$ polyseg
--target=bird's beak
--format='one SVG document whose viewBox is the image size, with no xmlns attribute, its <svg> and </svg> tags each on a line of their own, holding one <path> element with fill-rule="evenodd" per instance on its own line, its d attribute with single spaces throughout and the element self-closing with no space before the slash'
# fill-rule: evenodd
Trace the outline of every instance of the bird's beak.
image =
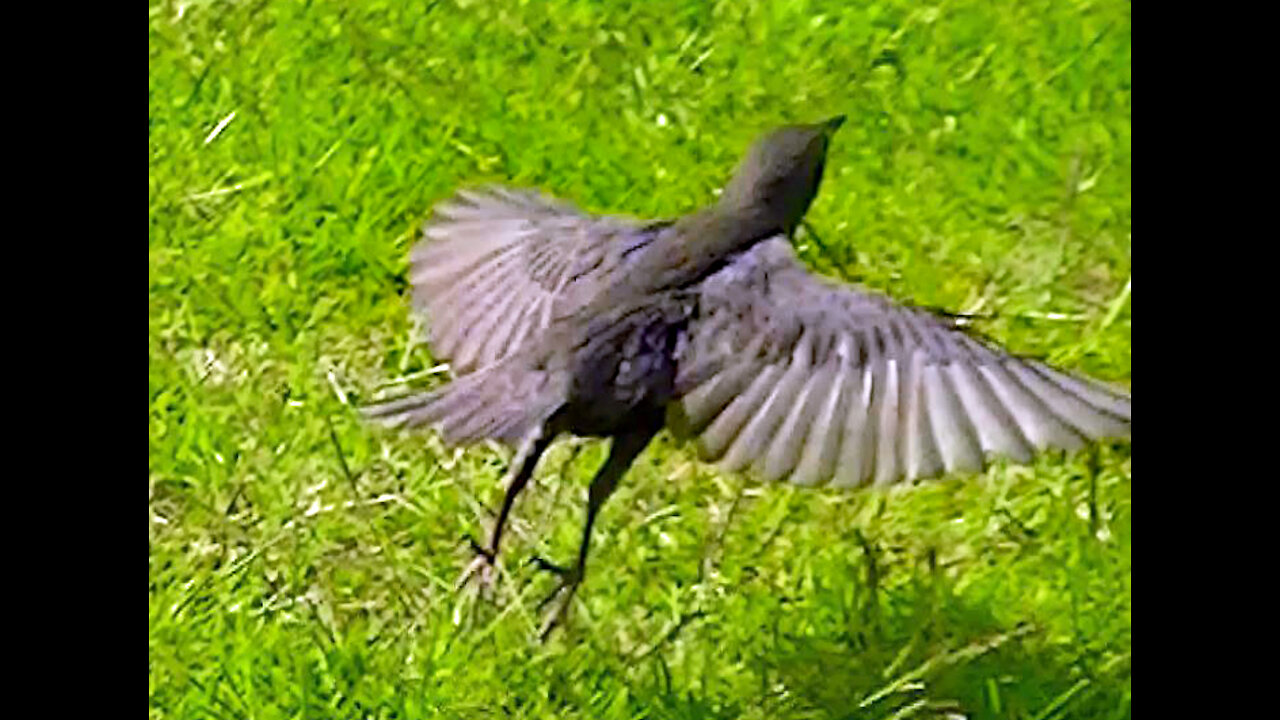
<svg viewBox="0 0 1280 720">
<path fill-rule="evenodd" d="M 822 123 L 825 128 L 828 135 L 832 134 L 842 126 L 846 119 L 846 116 L 842 114 L 834 117 Z"/>
</svg>

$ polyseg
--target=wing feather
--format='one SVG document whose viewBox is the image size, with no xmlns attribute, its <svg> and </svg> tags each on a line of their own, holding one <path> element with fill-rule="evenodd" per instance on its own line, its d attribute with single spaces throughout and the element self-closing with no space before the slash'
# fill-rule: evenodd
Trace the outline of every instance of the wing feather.
<svg viewBox="0 0 1280 720">
<path fill-rule="evenodd" d="M 849 397 L 844 388 L 851 368 L 828 362 L 824 367 L 825 375 L 816 388 L 815 397 L 820 403 L 795 472 L 791 480 L 800 485 L 815 485 L 832 477 L 836 463 L 843 434 L 842 420 L 845 416 Z M 825 390 L 825 397 L 818 393 Z"/>
<path fill-rule="evenodd" d="M 712 460 L 718 460 L 722 458 L 743 426 L 757 410 L 762 401 L 773 387 L 775 381 L 782 371 L 781 365 L 773 364 L 766 367 L 754 377 L 744 392 L 733 398 L 723 412 L 718 415 L 702 435 L 702 448 L 705 458 Z"/>
<path fill-rule="evenodd" d="M 661 227 L 644 227 L 626 218 L 588 215 L 565 203 L 531 192 L 495 187 L 462 191 L 437 205 L 424 229 L 424 239 L 409 253 L 414 305 L 427 316 L 431 347 L 437 358 L 449 361 L 455 374 L 465 374 L 514 354 L 557 317 L 573 312 L 608 287 L 604 281 L 628 252 L 647 243 Z"/>
<path fill-rule="evenodd" d="M 829 482 L 836 487 L 882 486 L 955 472 L 979 472 L 993 455 L 1029 463 L 1037 449 L 1077 449 L 1090 439 L 1129 437 L 1131 424 L 1130 396 L 1032 360 L 1022 360 L 966 335 L 946 319 L 811 275 L 796 259 L 785 237 L 762 241 L 708 278 L 697 290 L 698 305 L 677 358 L 677 434 L 697 437 L 704 456 L 732 470 L 751 466 L 767 480 L 786 479 L 804 486 Z"/>
<path fill-rule="evenodd" d="M 809 344 L 802 339 L 798 344 L 790 362 L 776 384 L 761 403 L 752 417 L 733 442 L 723 461 L 726 467 L 743 468 L 756 459 L 762 459 L 763 449 L 768 446 L 774 438 L 774 433 L 791 409 L 797 393 L 811 374 L 811 354 Z"/>
</svg>

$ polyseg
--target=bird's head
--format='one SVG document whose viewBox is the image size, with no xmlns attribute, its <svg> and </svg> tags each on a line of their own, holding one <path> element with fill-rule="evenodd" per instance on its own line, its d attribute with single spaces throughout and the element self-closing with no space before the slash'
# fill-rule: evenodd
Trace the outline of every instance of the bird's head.
<svg viewBox="0 0 1280 720">
<path fill-rule="evenodd" d="M 788 234 L 793 232 L 817 194 L 831 137 L 846 119 L 842 115 L 820 123 L 788 126 L 773 130 L 755 142 L 741 162 L 721 196 L 718 207 L 732 213 L 746 213 Z"/>
</svg>

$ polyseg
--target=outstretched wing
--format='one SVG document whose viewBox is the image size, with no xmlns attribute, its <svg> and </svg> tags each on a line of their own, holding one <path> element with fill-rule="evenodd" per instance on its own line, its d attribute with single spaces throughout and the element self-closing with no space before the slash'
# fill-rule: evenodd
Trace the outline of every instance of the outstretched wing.
<svg viewBox="0 0 1280 720">
<path fill-rule="evenodd" d="M 991 348 L 928 312 L 900 307 L 887 300 L 821 279 L 801 266 L 784 237 L 759 243 L 710 278 L 700 288 L 698 317 L 692 321 L 678 359 L 677 393 L 681 396 L 671 419 L 677 434 L 697 437 L 703 456 L 735 471 L 754 466 L 767 480 L 786 478 L 805 486 L 831 481 L 836 486 L 882 485 L 936 476 L 948 471 L 979 471 L 992 453 L 1027 463 L 1037 449 L 1076 449 L 1089 439 L 1130 436 L 1132 399 L 1091 381 Z"/>
<path fill-rule="evenodd" d="M 556 317 L 573 311 L 590 300 L 606 286 L 605 282 L 627 254 L 646 245 L 656 232 L 657 225 L 642 226 L 627 219 L 587 215 L 569 205 L 533 192 L 496 188 L 461 192 L 436 207 L 425 229 L 425 238 L 410 254 L 410 273 L 415 307 L 425 312 L 429 325 L 429 338 L 434 356 L 449 361 L 455 374 L 464 374 L 511 355 Z"/>
</svg>

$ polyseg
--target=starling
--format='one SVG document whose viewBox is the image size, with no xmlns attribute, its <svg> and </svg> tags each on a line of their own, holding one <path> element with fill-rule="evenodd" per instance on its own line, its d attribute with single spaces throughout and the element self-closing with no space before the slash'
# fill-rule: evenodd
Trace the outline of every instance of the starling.
<svg viewBox="0 0 1280 720">
<path fill-rule="evenodd" d="M 586 214 L 567 204 L 532 192 L 502 188 L 463 191 L 437 206 L 409 260 L 414 306 L 426 314 L 433 354 L 448 361 L 456 378 L 441 389 L 368 407 L 366 416 L 391 426 L 437 426 L 450 445 L 492 440 L 516 446 L 502 505 L 486 547 L 473 542 L 477 557 L 464 576 L 489 580 L 511 504 L 528 481 L 541 455 L 560 433 L 612 438 L 609 455 L 590 485 L 587 515 L 576 562 L 566 569 L 539 560 L 562 576 L 543 635 L 557 623 L 582 579 L 594 518 L 634 459 L 663 427 L 697 442 L 701 456 L 733 472 L 751 468 L 764 479 L 853 489 L 981 470 L 993 454 L 1026 464 L 1037 450 L 1081 448 L 1088 440 L 1130 437 L 1131 398 L 1099 384 L 1002 351 L 962 331 L 952 319 L 813 275 L 797 260 L 789 241 L 817 192 L 832 137 L 844 116 L 814 124 L 782 127 L 755 141 L 715 204 L 673 221 L 649 222 Z"/>
</svg>

